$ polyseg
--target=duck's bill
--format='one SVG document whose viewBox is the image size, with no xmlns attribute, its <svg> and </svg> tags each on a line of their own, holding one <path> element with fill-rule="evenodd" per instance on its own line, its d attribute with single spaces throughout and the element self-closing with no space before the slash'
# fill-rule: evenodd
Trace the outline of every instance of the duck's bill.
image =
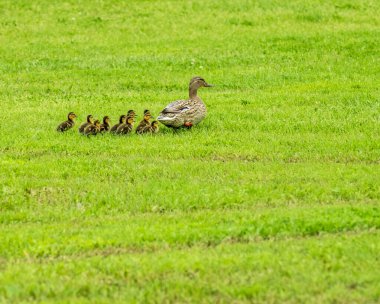
<svg viewBox="0 0 380 304">
<path fill-rule="evenodd" d="M 205 84 L 205 87 L 213 87 L 215 85 L 209 84 Z"/>
</svg>

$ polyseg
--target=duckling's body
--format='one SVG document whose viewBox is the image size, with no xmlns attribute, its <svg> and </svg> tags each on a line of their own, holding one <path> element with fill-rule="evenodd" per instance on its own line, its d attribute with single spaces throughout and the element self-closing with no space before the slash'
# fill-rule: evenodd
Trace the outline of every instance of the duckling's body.
<svg viewBox="0 0 380 304">
<path fill-rule="evenodd" d="M 132 117 L 127 117 L 127 120 L 125 124 L 120 125 L 116 131 L 116 134 L 121 134 L 123 135 L 128 134 L 132 132 L 134 122 L 134 118 Z"/>
<path fill-rule="evenodd" d="M 111 133 L 116 133 L 117 130 L 119 126 L 122 126 L 120 125 L 125 124 L 126 120 L 126 115 L 121 115 L 119 119 L 119 123 L 113 126 L 110 130 Z"/>
<path fill-rule="evenodd" d="M 101 133 L 108 132 L 110 129 L 110 120 L 109 116 L 104 116 L 103 120 L 103 124 L 100 125 L 100 131 Z"/>
<path fill-rule="evenodd" d="M 150 132 L 154 134 L 154 133 L 158 133 L 159 131 L 159 125 L 158 121 L 153 121 L 150 128 Z"/>
<path fill-rule="evenodd" d="M 87 119 L 86 123 L 84 123 L 80 126 L 78 130 L 80 132 L 78 133 L 84 134 L 85 129 L 90 125 L 94 123 L 94 120 L 92 115 L 89 115 L 88 114 Z"/>
<path fill-rule="evenodd" d="M 136 129 L 136 133 L 138 134 L 142 134 L 144 129 L 148 127 L 150 127 L 151 123 L 150 124 L 151 115 L 149 110 L 145 110 L 143 119 L 139 124 Z"/>
<path fill-rule="evenodd" d="M 95 120 L 93 124 L 91 124 L 85 128 L 84 133 L 84 135 L 88 136 L 93 135 L 98 135 L 96 134 L 100 133 L 100 127 L 101 125 L 99 120 Z"/>
<path fill-rule="evenodd" d="M 75 113 L 74 112 L 70 112 L 68 115 L 68 117 L 67 121 L 62 122 L 57 128 L 57 131 L 60 132 L 64 132 L 72 128 L 75 124 L 75 118 L 77 117 Z"/>
<path fill-rule="evenodd" d="M 159 129 L 158 121 L 153 121 L 150 125 L 145 127 L 141 132 L 140 134 L 151 134 L 158 133 Z"/>
<path fill-rule="evenodd" d="M 168 127 L 176 128 L 185 127 L 189 128 L 201 122 L 205 117 L 207 113 L 206 105 L 203 102 L 200 97 L 197 96 L 197 92 L 200 87 L 211 87 L 212 85 L 208 84 L 203 78 L 199 77 L 195 77 L 190 80 L 189 86 L 189 99 L 185 100 L 178 100 L 171 103 L 162 110 L 157 120 Z"/>
</svg>

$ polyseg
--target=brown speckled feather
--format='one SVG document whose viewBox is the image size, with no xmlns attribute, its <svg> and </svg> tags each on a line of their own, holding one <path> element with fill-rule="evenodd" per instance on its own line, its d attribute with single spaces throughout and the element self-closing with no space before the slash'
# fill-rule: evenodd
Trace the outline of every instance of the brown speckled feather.
<svg viewBox="0 0 380 304">
<path fill-rule="evenodd" d="M 68 120 L 62 123 L 57 127 L 57 131 L 62 132 L 64 132 L 70 129 L 74 126 L 75 123 L 72 121 Z"/>
</svg>

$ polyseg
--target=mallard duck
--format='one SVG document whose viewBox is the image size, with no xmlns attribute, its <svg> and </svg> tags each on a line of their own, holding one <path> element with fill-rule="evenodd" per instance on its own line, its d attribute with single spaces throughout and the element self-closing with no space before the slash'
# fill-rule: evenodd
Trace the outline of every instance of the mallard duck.
<svg viewBox="0 0 380 304">
<path fill-rule="evenodd" d="M 190 80 L 189 86 L 189 99 L 185 100 L 178 100 L 173 102 L 166 106 L 162 111 L 157 119 L 160 122 L 168 127 L 176 128 L 185 127 L 190 128 L 195 125 L 201 122 L 205 117 L 207 113 L 206 107 L 201 98 L 197 96 L 197 90 L 201 87 L 212 87 L 212 85 L 207 83 L 203 78 L 199 77 L 195 77 Z"/>
<path fill-rule="evenodd" d="M 150 125 L 143 128 L 140 134 L 151 134 L 158 133 L 159 129 L 159 125 L 158 121 L 153 121 Z"/>
<path fill-rule="evenodd" d="M 93 116 L 92 115 L 88 115 L 87 118 L 87 119 L 86 123 L 84 123 L 80 126 L 78 130 L 79 132 L 79 133 L 83 134 L 86 127 L 92 124 L 93 124 L 94 120 Z"/>
<path fill-rule="evenodd" d="M 75 113 L 74 112 L 70 112 L 67 117 L 67 121 L 62 122 L 57 128 L 57 131 L 60 132 L 64 132 L 70 129 L 74 126 L 75 122 L 75 118 L 77 117 Z"/>
<path fill-rule="evenodd" d="M 144 115 L 143 119 L 139 124 L 136 129 L 136 133 L 141 135 L 144 129 L 144 128 L 148 127 L 152 124 L 150 124 L 151 114 L 149 110 L 144 110 Z"/>
<path fill-rule="evenodd" d="M 108 132 L 110 128 L 110 120 L 109 116 L 104 116 L 103 120 L 103 124 L 100 125 L 100 131 L 101 133 L 106 132 Z"/>
<path fill-rule="evenodd" d="M 134 121 L 134 117 L 128 116 L 125 124 L 121 124 L 118 128 L 115 133 L 118 134 L 127 134 L 132 132 Z"/>
<path fill-rule="evenodd" d="M 101 125 L 99 120 L 95 120 L 94 123 L 87 126 L 84 131 L 84 135 L 88 136 L 93 135 L 97 135 L 100 131 L 100 127 Z"/>
<path fill-rule="evenodd" d="M 125 124 L 126 120 L 126 115 L 121 115 L 119 119 L 119 123 L 113 126 L 110 130 L 111 133 L 115 133 L 119 126 L 123 124 Z"/>
</svg>

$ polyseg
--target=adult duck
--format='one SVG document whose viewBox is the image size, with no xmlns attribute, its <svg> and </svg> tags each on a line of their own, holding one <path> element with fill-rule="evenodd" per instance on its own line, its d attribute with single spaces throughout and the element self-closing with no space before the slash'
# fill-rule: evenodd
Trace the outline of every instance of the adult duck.
<svg viewBox="0 0 380 304">
<path fill-rule="evenodd" d="M 190 128 L 195 125 L 201 122 L 205 117 L 207 113 L 206 105 L 203 102 L 199 96 L 198 98 L 197 92 L 200 87 L 212 87 L 212 85 L 207 83 L 203 78 L 199 77 L 195 77 L 190 80 L 189 87 L 189 99 L 185 100 L 178 100 L 171 103 L 164 108 L 157 119 L 157 120 L 168 127 L 177 128 L 183 127 Z"/>
</svg>

